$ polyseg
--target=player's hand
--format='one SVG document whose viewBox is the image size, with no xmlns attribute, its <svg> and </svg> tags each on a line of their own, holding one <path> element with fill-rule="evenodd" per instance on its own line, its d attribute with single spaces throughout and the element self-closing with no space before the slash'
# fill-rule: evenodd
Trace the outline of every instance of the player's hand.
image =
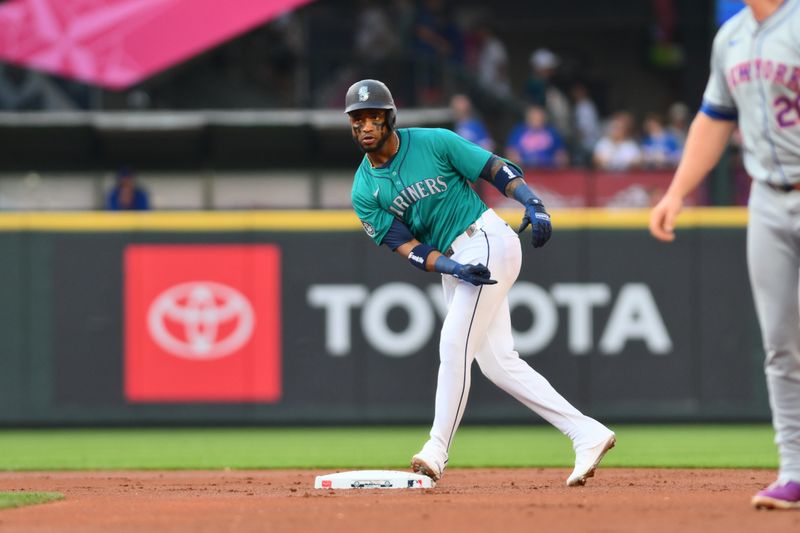
<svg viewBox="0 0 800 533">
<path fill-rule="evenodd" d="M 652 236 L 661 241 L 673 241 L 675 237 L 674 231 L 676 218 L 683 206 L 683 199 L 674 195 L 665 195 L 652 210 L 650 214 L 649 229 Z"/>
<path fill-rule="evenodd" d="M 544 246 L 551 237 L 552 227 L 550 217 L 541 203 L 526 202 L 525 207 L 525 214 L 519 227 L 516 233 L 521 234 L 530 224 L 531 228 L 531 233 L 532 245 L 536 248 Z"/>
<path fill-rule="evenodd" d="M 470 283 L 476 286 L 496 284 L 496 280 L 491 279 L 491 274 L 488 268 L 481 264 L 474 265 L 470 264 L 465 265 L 459 264 L 452 273 L 453 276 L 457 278 Z"/>
</svg>

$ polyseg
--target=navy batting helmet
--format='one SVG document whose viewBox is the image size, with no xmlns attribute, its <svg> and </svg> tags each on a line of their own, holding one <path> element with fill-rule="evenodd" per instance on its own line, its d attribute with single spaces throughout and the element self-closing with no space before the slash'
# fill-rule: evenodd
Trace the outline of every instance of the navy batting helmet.
<svg viewBox="0 0 800 533">
<path fill-rule="evenodd" d="M 370 79 L 365 79 L 355 83 L 348 89 L 345 99 L 345 113 L 349 113 L 355 110 L 362 109 L 383 109 L 387 110 L 387 122 L 390 128 L 394 127 L 396 119 L 396 114 L 397 110 L 391 93 L 386 85 L 381 81 Z"/>
</svg>

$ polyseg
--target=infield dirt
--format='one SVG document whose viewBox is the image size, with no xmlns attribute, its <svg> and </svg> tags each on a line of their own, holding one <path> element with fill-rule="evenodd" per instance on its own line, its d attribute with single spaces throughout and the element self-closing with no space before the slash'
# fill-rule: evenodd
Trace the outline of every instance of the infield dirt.
<svg viewBox="0 0 800 533">
<path fill-rule="evenodd" d="M 171 532 L 220 531 L 323 531 L 328 533 L 362 531 L 404 532 L 424 530 L 507 533 L 514 531 L 569 532 L 605 532 L 760 533 L 800 531 L 800 511 L 756 511 L 748 504 L 751 496 L 773 480 L 774 472 L 762 470 L 602 469 L 584 487 L 570 488 L 563 485 L 569 469 L 451 469 L 433 490 L 313 490 L 314 476 L 325 472 L 312 470 L 270 471 L 65 472 L 0 473 L 0 490 L 57 491 L 66 495 L 63 501 L 0 511 L 0 528 L 3 532 L 24 531 L 48 532 L 165 531 Z"/>
</svg>

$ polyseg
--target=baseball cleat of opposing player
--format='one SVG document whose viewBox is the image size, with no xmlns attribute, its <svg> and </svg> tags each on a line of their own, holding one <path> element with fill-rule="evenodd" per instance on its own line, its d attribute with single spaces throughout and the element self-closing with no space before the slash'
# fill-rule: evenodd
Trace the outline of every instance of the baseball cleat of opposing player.
<svg viewBox="0 0 800 533">
<path fill-rule="evenodd" d="M 567 480 L 567 486 L 583 486 L 588 478 L 593 477 L 596 469 L 606 453 L 616 445 L 616 438 L 614 433 L 613 433 L 596 445 L 576 452 L 576 458 L 574 470 Z"/>
<path fill-rule="evenodd" d="M 411 465 L 413 472 L 421 474 L 430 477 L 433 481 L 438 481 L 441 479 L 442 471 L 434 462 L 424 458 L 420 453 L 412 457 Z"/>
</svg>

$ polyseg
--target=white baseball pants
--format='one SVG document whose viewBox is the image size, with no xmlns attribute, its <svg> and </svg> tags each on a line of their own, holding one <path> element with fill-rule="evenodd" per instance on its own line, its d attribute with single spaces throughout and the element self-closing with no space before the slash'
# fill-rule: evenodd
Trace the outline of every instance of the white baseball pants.
<svg viewBox="0 0 800 533">
<path fill-rule="evenodd" d="M 576 450 L 595 445 L 610 434 L 610 430 L 595 420 L 582 414 L 558 393 L 545 378 L 530 367 L 514 350 L 509 306 L 507 296 L 521 269 L 521 247 L 518 235 L 490 208 L 475 222 L 479 229 L 470 236 L 465 232 L 452 243 L 453 260 L 463 264 L 486 264 L 497 284 L 477 287 L 448 275 L 443 275 L 444 295 L 447 311 L 440 337 L 440 363 L 435 405 L 435 416 L 430 436 L 421 453 L 444 469 L 447 462 L 449 450 L 465 409 L 470 387 L 470 370 L 473 360 L 477 360 L 483 375 L 560 430 L 571 439 Z"/>
</svg>

